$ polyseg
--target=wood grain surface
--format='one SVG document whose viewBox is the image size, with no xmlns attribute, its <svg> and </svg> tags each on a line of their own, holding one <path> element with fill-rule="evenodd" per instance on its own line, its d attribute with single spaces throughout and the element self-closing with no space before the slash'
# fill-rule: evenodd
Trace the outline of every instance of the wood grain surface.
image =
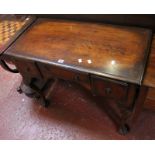
<svg viewBox="0 0 155 155">
<path fill-rule="evenodd" d="M 149 44 L 151 36 L 151 31 L 147 29 L 130 27 L 118 26 L 103 24 L 98 24 L 82 22 L 65 21 L 61 20 L 43 19 L 38 19 L 35 24 L 31 27 L 7 50 L 6 55 L 20 57 L 38 61 L 50 64 L 64 67 L 98 75 L 114 79 L 132 83 L 141 84 L 147 56 L 148 52 Z"/>
</svg>

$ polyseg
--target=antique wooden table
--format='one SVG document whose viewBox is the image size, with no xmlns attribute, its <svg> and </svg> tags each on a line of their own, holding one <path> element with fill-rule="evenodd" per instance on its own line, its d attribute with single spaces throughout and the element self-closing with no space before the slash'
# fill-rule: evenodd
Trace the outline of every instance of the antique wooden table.
<svg viewBox="0 0 155 155">
<path fill-rule="evenodd" d="M 1 55 L 1 63 L 4 68 L 15 73 L 19 71 L 23 78 L 23 82 L 20 87 L 19 92 L 23 92 L 27 95 L 39 98 L 44 105 L 47 106 L 51 99 L 49 97 L 57 81 L 60 79 L 77 83 L 89 90 L 97 98 L 101 100 L 102 99 L 107 111 L 112 108 L 111 116 L 114 117 L 117 115 L 117 123 L 119 126 L 119 130 L 121 134 L 126 134 L 131 127 L 133 121 L 139 113 L 141 109 L 147 93 L 147 85 L 143 84 L 143 79 L 152 38 L 152 33 L 150 29 L 141 28 L 92 23 L 81 22 L 49 19 L 43 19 L 39 18 L 25 31 L 22 34 L 5 52 Z M 16 70 L 11 69 L 7 66 L 6 61 L 10 61 L 14 63 L 17 68 Z M 110 106 L 109 101 L 111 100 L 116 101 L 114 105 Z"/>
</svg>

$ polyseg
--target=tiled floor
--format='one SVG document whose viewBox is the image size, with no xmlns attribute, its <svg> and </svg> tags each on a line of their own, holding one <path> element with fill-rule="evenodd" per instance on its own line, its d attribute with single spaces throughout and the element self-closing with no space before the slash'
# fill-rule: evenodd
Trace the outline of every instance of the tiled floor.
<svg viewBox="0 0 155 155">
<path fill-rule="evenodd" d="M 75 86 L 71 85 L 67 83 L 59 83 L 56 88 L 52 96 L 53 100 L 53 105 L 46 109 L 42 107 L 34 100 L 27 97 L 23 94 L 17 94 L 16 89 L 20 84 L 21 80 L 21 76 L 18 74 L 12 74 L 7 72 L 0 68 L 0 139 L 155 139 L 155 113 L 150 111 L 143 111 L 139 119 L 130 133 L 126 136 L 122 136 L 117 133 L 116 127 L 114 124 L 104 111 L 103 109 L 99 108 L 97 104 L 87 95 Z"/>
</svg>

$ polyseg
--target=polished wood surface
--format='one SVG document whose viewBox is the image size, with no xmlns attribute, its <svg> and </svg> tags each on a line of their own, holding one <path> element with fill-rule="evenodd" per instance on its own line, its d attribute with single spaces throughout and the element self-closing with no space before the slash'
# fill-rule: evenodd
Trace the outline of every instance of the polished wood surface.
<svg viewBox="0 0 155 155">
<path fill-rule="evenodd" d="M 10 46 L 12 42 L 14 42 L 19 35 L 33 22 L 35 18 L 31 16 L 25 15 L 5 15 L 1 14 L 0 17 L 0 57 L 4 51 Z"/>
<path fill-rule="evenodd" d="M 117 26 L 102 24 L 87 23 L 56 20 L 44 19 L 38 19 L 36 23 L 25 32 L 16 42 L 13 46 L 9 48 L 5 54 L 19 57 L 23 57 L 34 60 L 46 63 L 60 66 L 72 69 L 75 69 L 83 72 L 90 73 L 118 80 L 140 84 L 142 79 L 148 50 L 151 32 L 146 29 L 129 27 Z"/>
<path fill-rule="evenodd" d="M 155 89 L 155 36 L 154 34 L 152 42 L 150 55 L 148 60 L 148 64 L 146 68 L 146 72 L 144 78 L 143 84 L 150 87 L 154 87 Z"/>
</svg>

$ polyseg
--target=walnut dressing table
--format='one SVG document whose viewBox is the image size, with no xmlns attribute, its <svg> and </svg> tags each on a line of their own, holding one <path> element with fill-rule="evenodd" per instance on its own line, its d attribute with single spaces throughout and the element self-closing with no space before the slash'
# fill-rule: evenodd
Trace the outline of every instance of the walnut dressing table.
<svg viewBox="0 0 155 155">
<path fill-rule="evenodd" d="M 1 63 L 4 68 L 8 70 L 8 68 L 12 71 L 5 62 L 10 61 L 14 63 L 17 69 L 24 79 L 18 91 L 24 93 L 29 96 L 38 98 L 45 107 L 50 103 L 51 99 L 49 96 L 57 82 L 60 79 L 77 83 L 81 85 L 92 92 L 93 96 L 97 98 L 103 99 L 103 103 L 107 109 L 114 108 L 109 106 L 107 101 L 112 100 L 115 102 L 116 111 L 119 121 L 117 122 L 119 126 L 119 132 L 122 134 L 126 134 L 129 130 L 133 122 L 142 108 L 147 93 L 148 85 L 147 79 L 143 81 L 152 39 L 152 34 L 151 30 L 143 28 L 121 26 L 105 24 L 92 23 L 72 21 L 62 20 L 47 19 L 38 18 L 28 27 L 16 41 L 6 49 L 1 56 Z M 116 114 L 110 113 L 113 117 Z"/>
</svg>

